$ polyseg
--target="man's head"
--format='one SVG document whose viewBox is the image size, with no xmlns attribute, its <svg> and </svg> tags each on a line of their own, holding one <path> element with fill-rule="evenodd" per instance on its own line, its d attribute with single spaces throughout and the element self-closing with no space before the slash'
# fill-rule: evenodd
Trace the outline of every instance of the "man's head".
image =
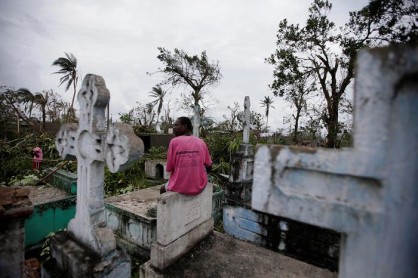
<svg viewBox="0 0 418 278">
<path fill-rule="evenodd" d="M 192 131 L 192 125 L 190 119 L 187 117 L 179 117 L 175 122 L 173 127 L 173 131 L 175 135 L 176 136 L 187 135 L 191 135 Z"/>
</svg>

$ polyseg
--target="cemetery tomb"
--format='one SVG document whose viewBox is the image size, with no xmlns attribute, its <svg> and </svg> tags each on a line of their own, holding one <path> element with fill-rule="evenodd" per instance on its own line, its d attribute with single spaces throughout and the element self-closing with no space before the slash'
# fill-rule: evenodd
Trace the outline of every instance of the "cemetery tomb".
<svg viewBox="0 0 418 278">
<path fill-rule="evenodd" d="M 69 221 L 75 216 L 76 197 L 69 194 L 63 190 L 51 185 L 44 185 L 42 186 L 26 186 L 30 191 L 29 197 L 34 207 L 34 212 L 30 217 L 25 220 L 25 247 L 29 247 L 39 245 L 43 240 L 46 237 L 51 233 L 66 229 Z"/>
<path fill-rule="evenodd" d="M 128 193 L 110 197 L 105 200 L 106 216 L 107 226 L 113 230 L 118 237 L 118 243 L 125 247 L 129 253 L 135 254 L 136 253 L 144 257 L 149 257 L 149 253 L 151 248 L 151 244 L 156 241 L 157 218 L 157 201 L 160 196 L 160 185 Z"/>
<path fill-rule="evenodd" d="M 254 157 L 254 151 L 252 146 L 249 142 L 250 126 L 250 100 L 248 96 L 244 98 L 244 113 L 240 114 L 239 120 L 243 123 L 244 128 L 243 133 L 243 142 L 237 152 L 231 155 L 231 172 L 225 192 L 225 206 L 223 210 L 223 223 L 225 232 L 239 239 L 249 241 L 273 250 L 313 264 L 320 267 L 324 267 L 336 272 L 338 268 L 338 251 L 340 239 L 339 234 L 331 230 L 320 228 L 302 223 L 252 210 L 251 207 L 251 199 L 253 179 Z"/>
<path fill-rule="evenodd" d="M 148 177 L 156 179 L 163 179 L 168 180 L 171 174 L 165 171 L 166 165 L 166 160 L 164 159 L 147 159 L 145 162 L 145 173 Z"/>
<path fill-rule="evenodd" d="M 159 191 L 161 185 L 151 187 L 135 191 L 128 193 L 110 197 L 105 199 L 106 217 L 107 226 L 112 229 L 117 237 L 118 244 L 128 251 L 128 253 L 135 255 L 139 255 L 145 258 L 149 258 L 151 246 L 157 239 L 157 206 L 158 200 L 161 196 Z M 215 223 L 220 221 L 222 217 L 223 191 L 215 185 L 211 203 L 211 214 L 214 219 Z"/>
<path fill-rule="evenodd" d="M 69 221 L 73 218 L 75 214 L 76 198 L 74 194 L 76 194 L 77 178 L 75 174 L 62 169 L 52 173 L 52 174 L 48 179 L 48 185 L 30 186 L 25 187 L 30 189 L 29 198 L 34 206 L 34 212 L 29 218 L 25 220 L 25 247 L 37 246 L 47 236 L 53 232 L 66 229 Z M 51 173 L 55 169 L 50 169 Z"/>
<path fill-rule="evenodd" d="M 324 269 L 316 267 L 304 262 L 280 254 L 246 241 L 238 240 L 226 234 L 219 233 L 215 231 L 183 257 L 163 271 L 157 269 L 153 267 L 150 261 L 140 266 L 139 277 L 144 278 L 160 278 L 194 277 L 208 278 L 217 277 L 288 277 L 333 278 L 337 277 L 337 273 Z"/>
</svg>

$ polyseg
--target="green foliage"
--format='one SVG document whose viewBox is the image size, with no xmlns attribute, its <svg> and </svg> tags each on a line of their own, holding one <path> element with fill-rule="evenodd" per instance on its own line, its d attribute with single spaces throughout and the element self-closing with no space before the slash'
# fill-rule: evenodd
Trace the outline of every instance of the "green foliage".
<svg viewBox="0 0 418 278">
<path fill-rule="evenodd" d="M 39 143 L 43 151 L 43 161 L 41 165 L 41 169 L 44 169 L 55 166 L 59 160 L 58 153 L 55 149 L 55 143 L 53 139 L 44 134 L 40 136 L 35 136 L 34 134 L 30 134 L 24 137 L 9 141 L 5 139 L 0 141 L 0 182 L 8 185 L 12 180 L 15 182 L 30 174 L 34 174 L 40 177 L 42 173 L 33 172 L 32 167 L 32 162 L 33 158 L 32 153 L 33 148 Z"/>
<path fill-rule="evenodd" d="M 9 183 L 13 186 L 20 186 L 35 185 L 36 183 L 39 179 L 39 177 L 34 174 L 28 174 L 28 175 L 21 177 L 23 178 L 13 177 L 11 178 Z"/>
<path fill-rule="evenodd" d="M 127 193 L 136 190 L 142 189 L 150 186 L 151 185 L 144 180 L 145 176 L 144 165 L 144 159 L 139 159 L 128 169 L 123 172 L 111 173 L 106 166 L 105 171 L 105 184 L 104 189 L 106 197 L 116 195 Z"/>
<path fill-rule="evenodd" d="M 68 229 L 61 229 L 56 232 L 50 232 L 45 238 L 41 248 L 40 258 L 43 263 L 44 263 L 48 262 L 51 258 L 50 241 L 53 236 L 55 236 L 56 233 L 61 231 L 65 231 Z"/>
<path fill-rule="evenodd" d="M 153 106 L 151 103 L 145 104 L 145 105 L 139 102 L 136 102 L 136 106 L 127 113 L 119 113 L 119 119 L 124 123 L 132 125 L 134 130 L 136 134 L 145 133 L 154 133 L 155 129 L 153 126 L 154 119 L 156 118 L 156 114 L 153 110 Z"/>
<path fill-rule="evenodd" d="M 309 9 L 309 14 L 305 25 L 289 24 L 287 19 L 281 20 L 277 34 L 277 50 L 265 62 L 275 66 L 273 74 L 274 79 L 270 87 L 276 96 L 285 96 L 289 100 L 294 99 L 294 94 L 301 94 L 293 87 L 304 80 L 308 81 L 306 88 L 312 87 L 312 91 L 320 92 L 326 102 L 321 118 L 328 132 L 327 139 L 327 147 L 338 147 L 338 134 L 339 114 L 341 110 L 341 103 L 345 97 L 345 92 L 355 73 L 355 61 L 358 50 L 365 46 L 372 46 L 403 42 L 417 42 L 418 35 L 417 18 L 418 13 L 417 2 L 408 0 L 373 0 L 365 7 L 359 11 L 350 13 L 350 19 L 343 29 L 337 29 L 334 23 L 329 19 L 328 15 L 333 5 L 327 0 L 314 0 Z"/>
<path fill-rule="evenodd" d="M 365 7 L 358 11 L 350 13 L 350 19 L 347 26 L 355 36 L 351 37 L 355 41 L 373 46 L 390 43 L 418 43 L 418 24 L 417 20 L 418 10 L 418 2 L 414 0 L 371 0 Z"/>
<path fill-rule="evenodd" d="M 179 85 L 183 85 L 191 87 L 193 91 L 192 96 L 194 100 L 194 105 L 198 105 L 200 100 L 202 99 L 203 88 L 215 85 L 219 82 L 222 77 L 220 71 L 219 62 L 215 62 L 209 63 L 206 51 L 203 51 L 200 56 L 196 55 L 188 55 L 184 50 L 174 49 L 174 54 L 164 48 L 158 47 L 159 53 L 157 57 L 164 65 L 164 67 L 158 69 L 157 73 L 164 73 L 165 78 L 162 84 L 169 84 L 174 87 Z"/>
<path fill-rule="evenodd" d="M 158 159 L 166 159 L 167 155 L 167 148 L 164 146 L 160 146 L 158 147 L 151 147 L 148 151 L 147 158 Z"/>
</svg>

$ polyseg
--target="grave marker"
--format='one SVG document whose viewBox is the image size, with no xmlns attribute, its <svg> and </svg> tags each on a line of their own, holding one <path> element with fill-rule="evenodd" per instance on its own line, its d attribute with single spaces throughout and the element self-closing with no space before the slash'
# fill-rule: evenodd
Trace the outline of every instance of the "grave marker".
<svg viewBox="0 0 418 278">
<path fill-rule="evenodd" d="M 251 198 L 251 190 L 253 175 L 254 152 L 253 147 L 249 142 L 251 117 L 250 99 L 247 95 L 244 100 L 244 109 L 243 113 L 240 113 L 238 118 L 243 126 L 243 142 L 235 153 L 231 153 L 231 159 L 230 163 L 231 167 L 231 172 L 229 176 L 229 183 L 226 188 L 225 195 L 226 203 L 237 204 L 237 203 L 242 204 L 249 201 Z"/>
<path fill-rule="evenodd" d="M 418 212 L 418 155 L 418 109 L 418 47 L 401 47 L 364 50 L 359 53 L 356 80 L 354 135 L 354 148 L 338 150 L 263 145 L 258 147 L 255 159 L 255 165 L 252 204 L 253 209 L 311 224 L 336 230 L 342 233 L 339 273 L 339 277 L 415 277 L 418 272 L 418 266 L 416 262 L 418 225 L 416 223 Z"/>
<path fill-rule="evenodd" d="M 174 192 L 168 192 L 163 194 L 158 201 L 157 214 L 157 241 L 152 244 L 151 249 L 151 265 L 159 270 L 163 270 L 173 263 L 190 250 L 213 231 L 214 223 L 212 216 L 212 206 L 213 184 L 208 183 L 203 191 L 197 195 L 185 195 Z"/>
<path fill-rule="evenodd" d="M 74 237 L 101 258 L 109 258 L 116 250 L 116 242 L 112 230 L 106 227 L 104 208 L 104 168 L 105 160 L 110 172 L 122 171 L 143 154 L 144 147 L 142 142 L 134 133 L 131 126 L 124 124 L 115 124 L 106 131 L 105 110 L 110 98 L 110 94 L 102 77 L 95 75 L 89 74 L 84 78 L 82 87 L 78 94 L 78 99 L 80 106 L 80 122 L 79 127 L 75 124 L 64 125 L 57 134 L 56 143 L 57 150 L 63 159 L 77 159 L 77 201 L 75 218 L 71 220 L 68 226 L 68 231 L 72 233 Z M 64 257 L 67 254 L 59 254 Z M 124 274 L 123 270 L 120 275 Z"/>
<path fill-rule="evenodd" d="M 248 144 L 249 142 L 250 129 L 251 119 L 250 100 L 249 96 L 246 96 L 244 100 L 244 112 L 242 121 L 243 123 L 243 144 Z"/>
</svg>

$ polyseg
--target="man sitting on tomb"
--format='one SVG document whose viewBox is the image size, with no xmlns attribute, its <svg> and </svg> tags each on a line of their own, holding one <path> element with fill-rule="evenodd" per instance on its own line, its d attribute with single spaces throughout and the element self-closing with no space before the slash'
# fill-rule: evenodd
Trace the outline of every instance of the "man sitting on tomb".
<svg viewBox="0 0 418 278">
<path fill-rule="evenodd" d="M 196 195 L 203 191 L 208 181 L 208 174 L 211 170 L 212 162 L 206 143 L 202 140 L 192 134 L 192 125 L 190 119 L 186 117 L 179 117 L 174 124 L 173 130 L 176 137 L 170 141 L 167 157 L 166 171 L 171 173 L 169 181 L 165 185 L 161 187 L 160 192 L 172 191 L 189 195 Z"/>
</svg>

